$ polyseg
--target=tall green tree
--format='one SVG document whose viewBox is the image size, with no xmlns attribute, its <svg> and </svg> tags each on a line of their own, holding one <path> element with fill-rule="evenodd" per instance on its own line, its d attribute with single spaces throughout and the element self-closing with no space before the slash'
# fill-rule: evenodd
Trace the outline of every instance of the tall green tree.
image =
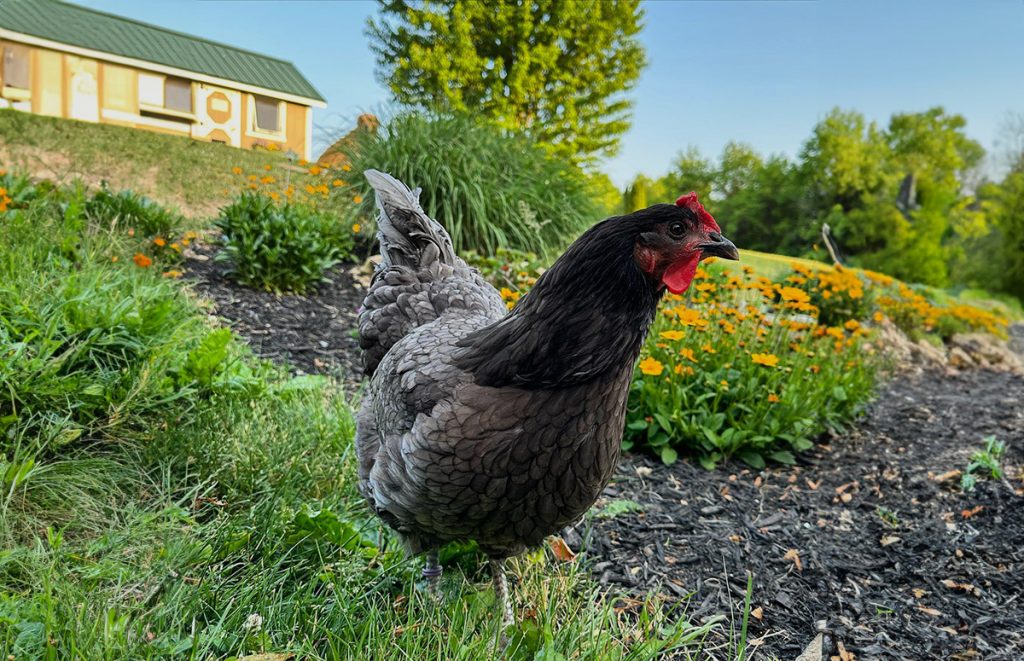
<svg viewBox="0 0 1024 661">
<path fill-rule="evenodd" d="M 638 0 L 511 0 L 503 3 L 478 0 L 380 0 L 380 15 L 368 21 L 368 33 L 378 66 L 378 77 L 402 104 L 444 111 L 465 111 L 484 115 L 506 128 L 523 129 L 568 158 L 581 162 L 616 153 L 621 135 L 630 127 L 632 102 L 627 93 L 634 87 L 647 58 L 638 38 L 644 16 Z"/>
<path fill-rule="evenodd" d="M 669 172 L 658 181 L 669 195 L 678 196 L 692 191 L 697 193 L 702 202 L 708 202 L 715 183 L 717 173 L 714 163 L 700 153 L 699 149 L 692 145 L 684 151 L 678 154 Z M 670 202 L 673 200 L 661 200 Z"/>
</svg>

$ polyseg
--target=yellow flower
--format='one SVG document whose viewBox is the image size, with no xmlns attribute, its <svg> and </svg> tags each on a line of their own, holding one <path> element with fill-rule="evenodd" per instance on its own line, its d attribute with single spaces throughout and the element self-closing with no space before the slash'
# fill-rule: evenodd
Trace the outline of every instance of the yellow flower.
<svg viewBox="0 0 1024 661">
<path fill-rule="evenodd" d="M 807 303 L 810 299 L 807 293 L 801 289 L 794 287 L 782 287 L 779 291 L 780 296 L 786 301 L 801 303 Z"/>
<path fill-rule="evenodd" d="M 776 394 L 772 393 L 770 393 L 767 398 L 768 402 L 773 403 L 777 403 L 781 400 L 780 399 Z"/>
<path fill-rule="evenodd" d="M 700 314 L 696 309 L 688 308 L 684 308 L 678 312 L 678 317 L 681 324 L 689 326 L 696 326 L 701 327 L 707 325 L 707 320 L 703 319 Z"/>
<path fill-rule="evenodd" d="M 180 278 L 183 274 L 181 270 L 172 269 L 162 273 L 163 277 L 168 278 Z"/>
<path fill-rule="evenodd" d="M 723 379 L 724 380 L 721 380 L 719 385 L 720 385 L 723 390 L 728 390 L 729 388 L 729 384 L 727 380 Z"/>
<path fill-rule="evenodd" d="M 661 374 L 663 371 L 663 367 L 662 363 L 652 357 L 648 357 L 640 362 L 639 366 L 642 373 L 646 375 L 656 376 Z"/>
<path fill-rule="evenodd" d="M 830 327 L 826 329 L 826 334 L 836 339 L 840 340 L 844 339 L 845 335 L 842 329 L 837 327 Z"/>
<path fill-rule="evenodd" d="M 880 311 L 876 311 L 873 316 L 873 320 L 877 323 L 881 323 L 885 320 L 885 315 L 881 312 Z"/>
<path fill-rule="evenodd" d="M 272 170 L 272 165 L 268 164 L 265 164 L 262 168 L 266 171 L 268 171 Z"/>
<path fill-rule="evenodd" d="M 669 330 L 667 331 L 663 331 L 658 335 L 662 338 L 669 340 L 675 341 L 683 339 L 685 337 L 685 333 L 683 331 L 675 330 Z"/>
<path fill-rule="evenodd" d="M 694 368 L 690 366 L 685 366 L 678 363 L 674 368 L 674 373 L 686 376 L 691 376 L 695 374 Z"/>
<path fill-rule="evenodd" d="M 119 261 L 119 257 L 115 255 L 111 257 L 111 262 L 115 263 Z"/>
<path fill-rule="evenodd" d="M 751 358 L 754 364 L 762 365 L 768 367 L 776 367 L 779 362 L 779 358 L 773 354 L 765 353 L 756 353 L 751 355 Z"/>
<path fill-rule="evenodd" d="M 274 183 L 275 179 L 272 175 L 266 175 L 260 179 L 261 183 L 266 184 L 270 184 Z"/>
<path fill-rule="evenodd" d="M 354 204 L 358 204 L 362 203 L 363 199 L 362 197 L 357 195 L 353 199 Z"/>
<path fill-rule="evenodd" d="M 844 325 L 845 328 L 850 331 L 856 331 L 860 327 L 860 323 L 854 319 L 849 319 Z"/>
<path fill-rule="evenodd" d="M 276 192 L 273 191 L 269 193 L 269 197 L 273 200 L 278 202 L 280 198 L 280 194 Z"/>
<path fill-rule="evenodd" d="M 717 353 L 715 349 L 709 344 L 704 344 L 702 347 L 702 351 L 706 353 L 714 354 Z"/>
<path fill-rule="evenodd" d="M 500 296 L 505 300 L 512 299 L 513 295 L 513 291 L 507 287 L 503 287 L 499 292 Z"/>
<path fill-rule="evenodd" d="M 169 247 L 173 250 L 177 252 L 181 252 L 181 246 L 177 243 L 171 243 Z"/>
<path fill-rule="evenodd" d="M 236 166 L 232 168 L 232 173 L 237 175 L 242 174 L 243 171 L 241 167 L 237 166 Z"/>
<path fill-rule="evenodd" d="M 318 175 L 320 174 L 322 169 L 319 166 L 315 165 L 309 168 L 309 174 L 314 175 Z"/>
<path fill-rule="evenodd" d="M 310 194 L 312 194 L 316 193 L 316 188 L 311 184 L 307 184 L 305 187 L 305 191 Z"/>
<path fill-rule="evenodd" d="M 332 186 L 335 187 L 340 187 L 345 185 L 344 181 L 340 179 L 334 179 L 332 182 Z"/>
<path fill-rule="evenodd" d="M 679 353 L 683 358 L 692 362 L 698 362 L 692 349 L 688 348 L 682 348 Z"/>
<path fill-rule="evenodd" d="M 157 237 L 153 239 L 153 243 L 158 247 L 162 247 L 166 245 L 166 241 L 161 237 Z"/>
<path fill-rule="evenodd" d="M 359 223 L 355 223 L 356 224 L 353 224 L 351 230 L 352 228 L 353 233 L 359 233 L 361 230 L 361 226 Z"/>
<path fill-rule="evenodd" d="M 810 369 L 812 373 L 816 374 L 820 372 L 820 366 L 815 364 L 810 366 Z"/>
<path fill-rule="evenodd" d="M 258 179 L 257 175 L 253 174 L 248 176 L 248 180 L 254 182 L 258 180 Z"/>
<path fill-rule="evenodd" d="M 343 171 L 347 172 L 351 171 L 351 167 L 350 165 L 346 163 L 347 164 L 343 164 L 341 168 Z"/>
</svg>

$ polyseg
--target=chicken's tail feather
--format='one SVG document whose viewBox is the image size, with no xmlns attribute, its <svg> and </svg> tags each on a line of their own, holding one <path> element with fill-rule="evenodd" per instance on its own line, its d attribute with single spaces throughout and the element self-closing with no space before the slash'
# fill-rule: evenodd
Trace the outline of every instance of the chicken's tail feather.
<svg viewBox="0 0 1024 661">
<path fill-rule="evenodd" d="M 375 192 L 376 202 L 379 211 L 377 236 L 380 244 L 382 259 L 379 269 L 384 270 L 392 266 L 405 266 L 413 268 L 421 268 L 436 262 L 452 265 L 456 258 L 450 236 L 444 228 L 425 213 L 419 203 L 420 188 L 412 190 L 402 182 L 388 174 L 370 168 L 363 173 Z"/>
<path fill-rule="evenodd" d="M 389 349 L 414 329 L 431 322 L 447 311 L 455 308 L 486 319 L 501 317 L 506 308 L 498 292 L 455 254 L 450 237 L 443 227 L 424 213 L 418 201 L 419 190 L 411 190 L 402 182 L 387 174 L 374 170 L 367 170 L 364 175 L 374 189 L 379 210 L 378 235 L 382 257 L 359 314 L 360 345 L 363 349 L 364 371 L 371 376 Z"/>
</svg>

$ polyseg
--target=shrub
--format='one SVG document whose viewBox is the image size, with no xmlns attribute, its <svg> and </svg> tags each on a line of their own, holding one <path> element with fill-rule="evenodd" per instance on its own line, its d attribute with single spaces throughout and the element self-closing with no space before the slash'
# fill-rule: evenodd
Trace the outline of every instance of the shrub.
<svg viewBox="0 0 1024 661">
<path fill-rule="evenodd" d="M 110 190 L 106 182 L 103 182 L 99 190 L 86 202 L 85 213 L 95 222 L 129 228 L 143 237 L 168 236 L 179 230 L 184 220 L 180 214 L 169 210 L 147 198 L 128 190 L 123 190 L 115 193 Z"/>
<path fill-rule="evenodd" d="M 223 209 L 215 224 L 222 232 L 225 249 L 217 258 L 230 261 L 230 275 L 239 282 L 277 292 L 288 291 L 300 293 L 311 285 L 324 279 L 326 270 L 351 254 L 353 243 L 352 234 L 333 220 L 303 205 L 290 203 L 278 204 L 268 197 L 254 192 L 243 192 L 228 206 Z"/>
<path fill-rule="evenodd" d="M 372 192 L 360 173 L 371 168 L 386 171 L 411 186 L 422 188 L 420 200 L 424 210 L 447 229 L 457 250 L 474 249 L 491 256 L 501 247 L 546 254 L 561 247 L 600 217 L 592 182 L 576 167 L 561 160 L 526 137 L 486 124 L 466 115 L 448 116 L 428 116 L 409 114 L 397 116 L 376 132 L 358 132 L 347 148 L 352 168 L 351 183 L 361 189 L 363 223 L 369 223 L 375 214 Z"/>
</svg>

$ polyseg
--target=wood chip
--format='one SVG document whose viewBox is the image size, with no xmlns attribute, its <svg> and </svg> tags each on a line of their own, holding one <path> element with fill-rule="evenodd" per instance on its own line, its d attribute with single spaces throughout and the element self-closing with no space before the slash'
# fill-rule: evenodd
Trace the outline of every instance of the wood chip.
<svg viewBox="0 0 1024 661">
<path fill-rule="evenodd" d="M 886 547 L 890 545 L 901 541 L 900 537 L 893 535 L 884 535 L 880 540 L 881 546 Z"/>
<path fill-rule="evenodd" d="M 919 599 L 923 597 L 924 595 L 928 593 L 928 590 L 921 588 L 915 588 L 911 591 L 914 594 L 915 598 Z"/>
<path fill-rule="evenodd" d="M 960 477 L 962 473 L 959 469 L 955 469 L 938 475 L 929 474 L 929 477 L 934 481 L 938 483 L 946 482 Z"/>
<path fill-rule="evenodd" d="M 961 514 L 964 519 L 970 518 L 976 515 L 981 512 L 985 507 L 981 505 L 978 505 L 972 508 L 962 510 Z"/>
<path fill-rule="evenodd" d="M 940 581 L 946 588 L 962 591 L 975 596 L 981 596 L 981 590 L 972 584 L 959 582 L 948 579 L 944 579 Z"/>
<path fill-rule="evenodd" d="M 805 482 L 810 490 L 817 490 L 821 483 L 821 481 L 813 481 L 809 478 L 805 478 Z"/>
<path fill-rule="evenodd" d="M 921 605 L 917 605 L 917 608 L 922 612 L 929 615 L 934 617 L 938 617 L 942 615 L 941 612 L 933 608 L 928 607 Z"/>
<path fill-rule="evenodd" d="M 763 617 L 763 607 L 757 607 L 751 610 L 751 616 L 760 621 Z"/>
<path fill-rule="evenodd" d="M 793 562 L 793 563 L 798 571 L 802 571 L 802 562 L 799 555 L 798 551 L 795 549 L 790 549 L 784 554 L 783 559 Z"/>
</svg>

